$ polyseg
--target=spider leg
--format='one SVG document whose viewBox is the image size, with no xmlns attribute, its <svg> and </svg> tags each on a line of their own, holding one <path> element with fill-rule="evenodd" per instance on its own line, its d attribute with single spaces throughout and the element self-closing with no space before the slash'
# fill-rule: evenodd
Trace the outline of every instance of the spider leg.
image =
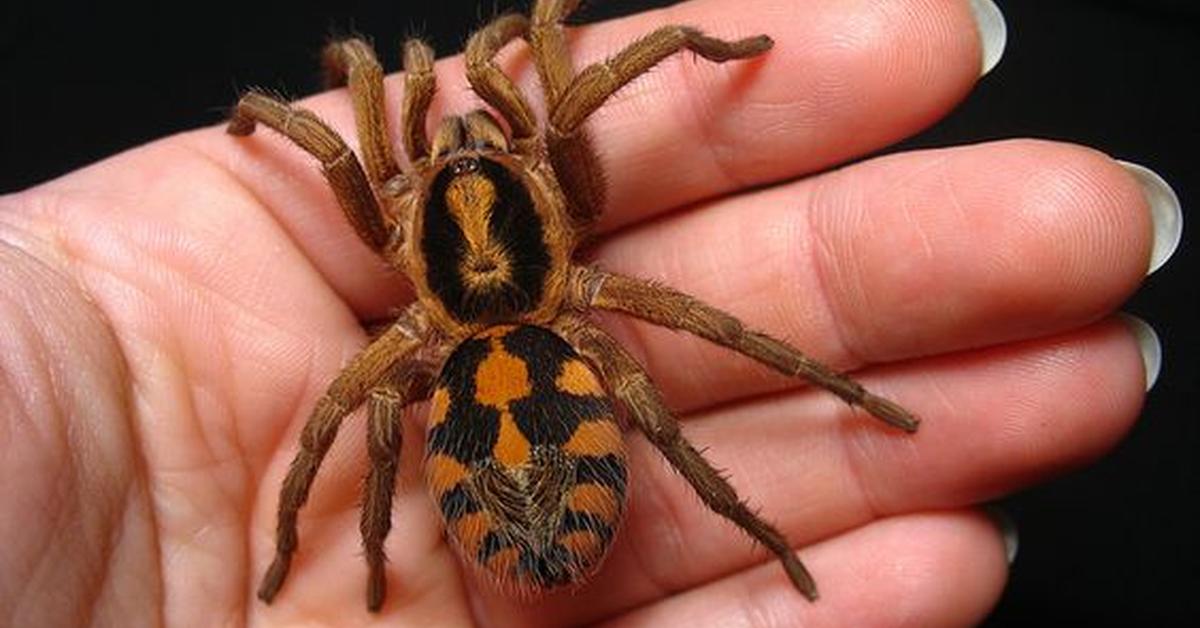
<svg viewBox="0 0 1200 628">
<path fill-rule="evenodd" d="M 332 88 L 348 85 L 352 100 L 358 136 L 362 150 L 364 164 L 371 182 L 377 189 L 401 174 L 400 169 L 393 154 L 389 135 L 384 102 L 383 71 L 371 47 L 359 38 L 329 43 L 323 51 L 322 58 L 327 86 Z"/>
<path fill-rule="evenodd" d="M 810 600 L 817 600 L 818 594 L 814 580 L 781 533 L 754 513 L 741 499 L 727 481 L 682 434 L 679 426 L 646 373 L 615 339 L 582 318 L 576 317 L 562 317 L 556 323 L 555 328 L 574 348 L 597 368 L 615 398 L 624 405 L 632 422 L 687 481 L 710 509 L 735 524 L 775 554 L 795 587 Z"/>
<path fill-rule="evenodd" d="M 280 133 L 318 160 L 344 214 L 361 239 L 377 252 L 382 252 L 388 244 L 389 232 L 380 208 L 358 159 L 342 139 L 312 112 L 296 108 L 276 98 L 261 92 L 252 91 L 245 94 L 235 106 L 227 131 L 234 135 L 250 135 L 259 121 Z"/>
<path fill-rule="evenodd" d="M 616 91 L 674 53 L 688 49 L 711 61 L 720 62 L 757 56 L 767 50 L 774 44 L 768 36 L 762 35 L 731 42 L 709 37 L 694 28 L 676 25 L 663 27 L 636 41 L 605 61 L 585 67 L 565 90 L 549 113 L 550 128 L 554 133 L 564 136 L 571 134 Z"/>
<path fill-rule="evenodd" d="M 262 601 L 270 602 L 278 592 L 287 575 L 293 555 L 298 545 L 297 514 L 307 499 L 313 481 L 323 459 L 332 444 L 343 419 L 366 400 L 369 391 L 396 369 L 409 361 L 415 351 L 425 344 L 427 333 L 420 312 L 411 307 L 396 323 L 355 356 L 318 401 L 301 434 L 299 450 L 291 463 L 280 492 L 276 533 L 276 551 L 272 562 L 262 580 L 257 594 Z"/>
<path fill-rule="evenodd" d="M 427 369 L 413 368 L 404 371 L 390 383 L 374 389 L 368 394 L 367 405 L 368 420 L 367 443 L 370 465 L 364 484 L 360 528 L 366 560 L 368 567 L 367 608 L 375 613 L 382 607 L 386 594 L 386 587 L 384 541 L 392 526 L 392 506 L 402 441 L 402 411 L 408 404 L 427 397 L 431 376 Z"/>
<path fill-rule="evenodd" d="M 553 108 L 574 76 L 566 46 L 565 35 L 562 23 L 580 5 L 580 0 L 537 0 L 531 12 L 532 17 L 529 35 L 530 44 L 546 98 L 547 106 Z"/>
<path fill-rule="evenodd" d="M 868 392 L 862 385 L 804 354 L 787 344 L 762 333 L 747 329 L 738 319 L 691 296 L 652 282 L 587 268 L 578 268 L 573 282 L 573 296 L 577 307 L 593 307 L 622 312 L 656 324 L 689 332 L 748 356 L 788 376 L 798 376 L 833 393 L 852 405 L 861 407 L 876 418 L 908 432 L 916 432 L 920 420 L 896 403 Z"/>
<path fill-rule="evenodd" d="M 509 77 L 504 74 L 494 60 L 495 55 L 508 43 L 527 34 L 529 23 L 526 17 L 516 14 L 508 14 L 498 18 L 473 34 L 466 45 L 465 56 L 467 78 L 473 89 L 481 98 L 499 111 L 509 123 L 514 143 L 519 146 L 537 132 L 535 116 L 531 107 Z"/>
<path fill-rule="evenodd" d="M 406 153 L 413 164 L 429 158 L 429 141 L 426 132 L 426 120 L 429 108 L 436 90 L 436 80 L 433 72 L 434 52 L 427 44 L 418 39 L 411 39 L 405 42 L 403 52 L 403 61 L 405 73 L 405 93 L 402 107 L 403 139 Z"/>
<path fill-rule="evenodd" d="M 579 230 L 584 231 L 596 221 L 604 207 L 605 185 L 602 169 L 588 133 L 581 126 L 569 133 L 560 134 L 549 128 L 546 134 L 546 145 L 549 159 L 569 201 L 568 210 Z M 580 0 L 538 0 L 533 8 L 528 40 L 539 76 L 548 112 L 556 110 L 563 94 L 575 76 L 567 46 L 562 21 L 577 8 Z"/>
</svg>

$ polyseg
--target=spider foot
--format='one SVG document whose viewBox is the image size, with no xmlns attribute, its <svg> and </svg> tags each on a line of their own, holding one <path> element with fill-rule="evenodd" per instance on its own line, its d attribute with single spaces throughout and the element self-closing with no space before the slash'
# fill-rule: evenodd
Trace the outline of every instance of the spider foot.
<svg viewBox="0 0 1200 628">
<path fill-rule="evenodd" d="M 898 404 L 886 399 L 866 392 L 858 403 L 865 410 L 875 417 L 908 433 L 915 433 L 918 429 L 920 420 Z"/>
<path fill-rule="evenodd" d="M 235 115 L 230 120 L 226 128 L 227 134 L 237 136 L 250 136 L 254 131 L 257 123 L 252 119 L 242 116 Z"/>
<path fill-rule="evenodd" d="M 715 62 L 723 62 L 738 59 L 743 59 L 759 55 L 772 48 L 774 44 L 773 39 L 766 35 L 758 35 L 731 42 L 708 36 L 695 29 L 685 27 L 684 31 L 690 41 L 690 46 L 698 55 Z"/>
<path fill-rule="evenodd" d="M 370 564 L 369 569 L 367 588 L 367 607 L 370 612 L 375 613 L 380 611 L 383 605 L 386 595 L 387 584 L 385 571 L 382 564 Z"/>
<path fill-rule="evenodd" d="M 284 554 L 277 554 L 268 570 L 264 576 L 257 592 L 257 597 L 266 603 L 270 603 L 279 591 L 289 571 L 291 556 Z"/>
<path fill-rule="evenodd" d="M 795 588 L 811 602 L 815 602 L 820 596 L 815 581 L 805 566 L 791 551 L 780 556 L 784 569 Z"/>
</svg>

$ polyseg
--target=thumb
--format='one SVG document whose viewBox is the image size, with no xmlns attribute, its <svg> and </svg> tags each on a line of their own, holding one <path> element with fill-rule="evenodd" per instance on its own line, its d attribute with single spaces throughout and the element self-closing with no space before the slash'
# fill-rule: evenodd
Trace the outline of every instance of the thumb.
<svg viewBox="0 0 1200 628">
<path fill-rule="evenodd" d="M 124 365 L 111 329 L 74 281 L 51 262 L 51 248 L 22 232 L 7 219 L 0 228 L 0 455 L 0 535 L 6 550 L 0 553 L 0 608 L 8 608 L 11 625 L 80 625 L 94 623 L 120 607 L 123 623 L 151 625 L 157 613 L 144 601 L 158 598 L 157 568 L 150 530 L 149 498 L 138 478 L 134 433 L 127 415 L 128 401 Z M 5 210 L 6 219 L 17 214 Z"/>
</svg>

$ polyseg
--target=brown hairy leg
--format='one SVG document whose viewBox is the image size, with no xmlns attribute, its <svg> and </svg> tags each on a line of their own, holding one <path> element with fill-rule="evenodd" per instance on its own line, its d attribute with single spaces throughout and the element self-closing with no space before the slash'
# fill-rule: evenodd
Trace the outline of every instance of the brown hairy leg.
<svg viewBox="0 0 1200 628">
<path fill-rule="evenodd" d="M 532 108 L 510 78 L 501 71 L 493 58 L 508 43 L 527 34 L 529 23 L 524 15 L 510 14 L 501 16 L 473 34 L 466 45 L 465 60 L 467 78 L 474 91 L 486 102 L 499 111 L 509 124 L 514 145 L 521 147 L 527 144 L 526 140 L 536 135 L 537 123 Z"/>
<path fill-rule="evenodd" d="M 674 25 L 659 28 L 604 61 L 586 67 L 573 80 L 549 114 L 550 129 L 560 135 L 570 135 L 615 92 L 671 55 L 686 49 L 714 62 L 723 62 L 756 56 L 770 49 L 774 42 L 767 36 L 761 35 L 731 42 L 710 37 L 691 27 Z"/>
<path fill-rule="evenodd" d="M 566 44 L 562 22 L 580 5 L 580 0 L 537 0 L 531 12 L 532 20 L 529 35 L 530 44 L 545 96 L 548 110 L 554 107 L 574 76 Z"/>
<path fill-rule="evenodd" d="M 260 92 L 251 91 L 243 96 L 235 106 L 227 131 L 234 135 L 250 135 L 259 121 L 275 130 L 317 159 L 321 164 L 325 176 L 345 216 L 361 239 L 377 252 L 382 252 L 388 243 L 389 231 L 380 208 L 358 159 L 342 139 L 312 112 L 296 108 L 276 98 Z"/>
<path fill-rule="evenodd" d="M 815 581 L 791 548 L 785 537 L 770 524 L 757 516 L 741 499 L 725 479 L 682 434 L 679 426 L 644 370 L 616 340 L 581 317 L 566 316 L 556 321 L 555 328 L 576 350 L 597 368 L 611 393 L 625 408 L 631 421 L 687 481 L 710 509 L 735 524 L 775 554 L 795 587 L 811 601 L 818 597 Z"/>
<path fill-rule="evenodd" d="M 747 329 L 738 319 L 691 296 L 656 283 L 589 268 L 577 267 L 572 283 L 573 293 L 570 297 L 581 310 L 591 307 L 622 312 L 662 326 L 689 332 L 748 356 L 786 375 L 801 377 L 829 391 L 853 405 L 859 406 L 878 419 L 908 432 L 916 432 L 920 420 L 894 402 L 871 393 L 854 380 L 836 372 L 785 343 L 762 333 Z"/>
<path fill-rule="evenodd" d="M 293 555 L 298 545 L 297 514 L 307 499 L 313 481 L 323 459 L 333 442 L 343 419 L 366 400 L 369 392 L 392 373 L 406 370 L 415 352 L 427 343 L 428 327 L 416 305 L 408 309 L 392 326 L 372 342 L 345 367 L 317 403 L 301 434 L 300 447 L 289 468 L 281 489 L 278 508 L 275 556 L 258 589 L 258 598 L 268 602 L 277 594 L 287 575 Z M 411 389 L 398 388 L 403 392 Z"/>
<path fill-rule="evenodd" d="M 405 91 L 401 113 L 404 149 L 411 162 L 415 163 L 429 159 L 429 141 L 426 132 L 426 120 L 429 108 L 436 90 L 436 79 L 433 71 L 434 53 L 431 47 L 419 39 L 410 39 L 403 45 L 403 62 L 405 73 Z"/>
<path fill-rule="evenodd" d="M 367 445 L 370 467 L 363 486 L 363 500 L 360 523 L 365 559 L 368 565 L 367 608 L 373 612 L 380 610 L 386 596 L 386 586 L 384 542 L 392 526 L 392 507 L 402 442 L 402 420 L 404 408 L 410 404 L 428 397 L 432 376 L 432 368 L 426 365 L 418 365 L 403 369 L 389 383 L 369 391 L 367 402 Z"/>
<path fill-rule="evenodd" d="M 348 86 L 353 104 L 357 132 L 367 173 L 371 183 L 378 188 L 399 175 L 400 169 L 393 154 L 387 122 L 383 85 L 383 71 L 372 49 L 366 42 L 356 38 L 328 44 L 322 54 L 326 86 L 330 88 Z"/>
<path fill-rule="evenodd" d="M 578 232 L 585 232 L 593 225 L 603 210 L 605 198 L 605 182 L 602 169 L 586 129 L 581 126 L 568 133 L 561 134 L 552 129 L 546 129 L 546 146 L 550 161 L 568 199 L 568 209 Z M 575 77 L 566 43 L 563 21 L 577 8 L 580 0 L 538 0 L 534 6 L 528 38 L 544 95 L 547 111 L 555 110 L 568 86 Z"/>
</svg>

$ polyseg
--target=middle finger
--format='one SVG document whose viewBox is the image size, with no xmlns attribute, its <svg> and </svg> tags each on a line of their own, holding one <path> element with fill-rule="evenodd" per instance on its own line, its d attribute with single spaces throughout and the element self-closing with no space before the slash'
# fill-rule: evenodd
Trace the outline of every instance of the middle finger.
<svg viewBox="0 0 1200 628">
<path fill-rule="evenodd" d="M 765 331 L 840 369 L 990 345 L 1062 331 L 1102 318 L 1127 298 L 1146 274 L 1151 244 L 1150 212 L 1140 187 L 1124 168 L 1100 153 L 1074 146 L 1038 141 L 1009 141 L 967 147 L 913 152 L 875 159 L 822 176 L 702 206 L 616 235 L 595 255 L 602 267 L 665 283 L 739 316 L 751 327 Z M 674 410 L 687 411 L 797 384 L 741 356 L 691 336 L 610 315 L 617 335 L 644 363 Z"/>
</svg>

